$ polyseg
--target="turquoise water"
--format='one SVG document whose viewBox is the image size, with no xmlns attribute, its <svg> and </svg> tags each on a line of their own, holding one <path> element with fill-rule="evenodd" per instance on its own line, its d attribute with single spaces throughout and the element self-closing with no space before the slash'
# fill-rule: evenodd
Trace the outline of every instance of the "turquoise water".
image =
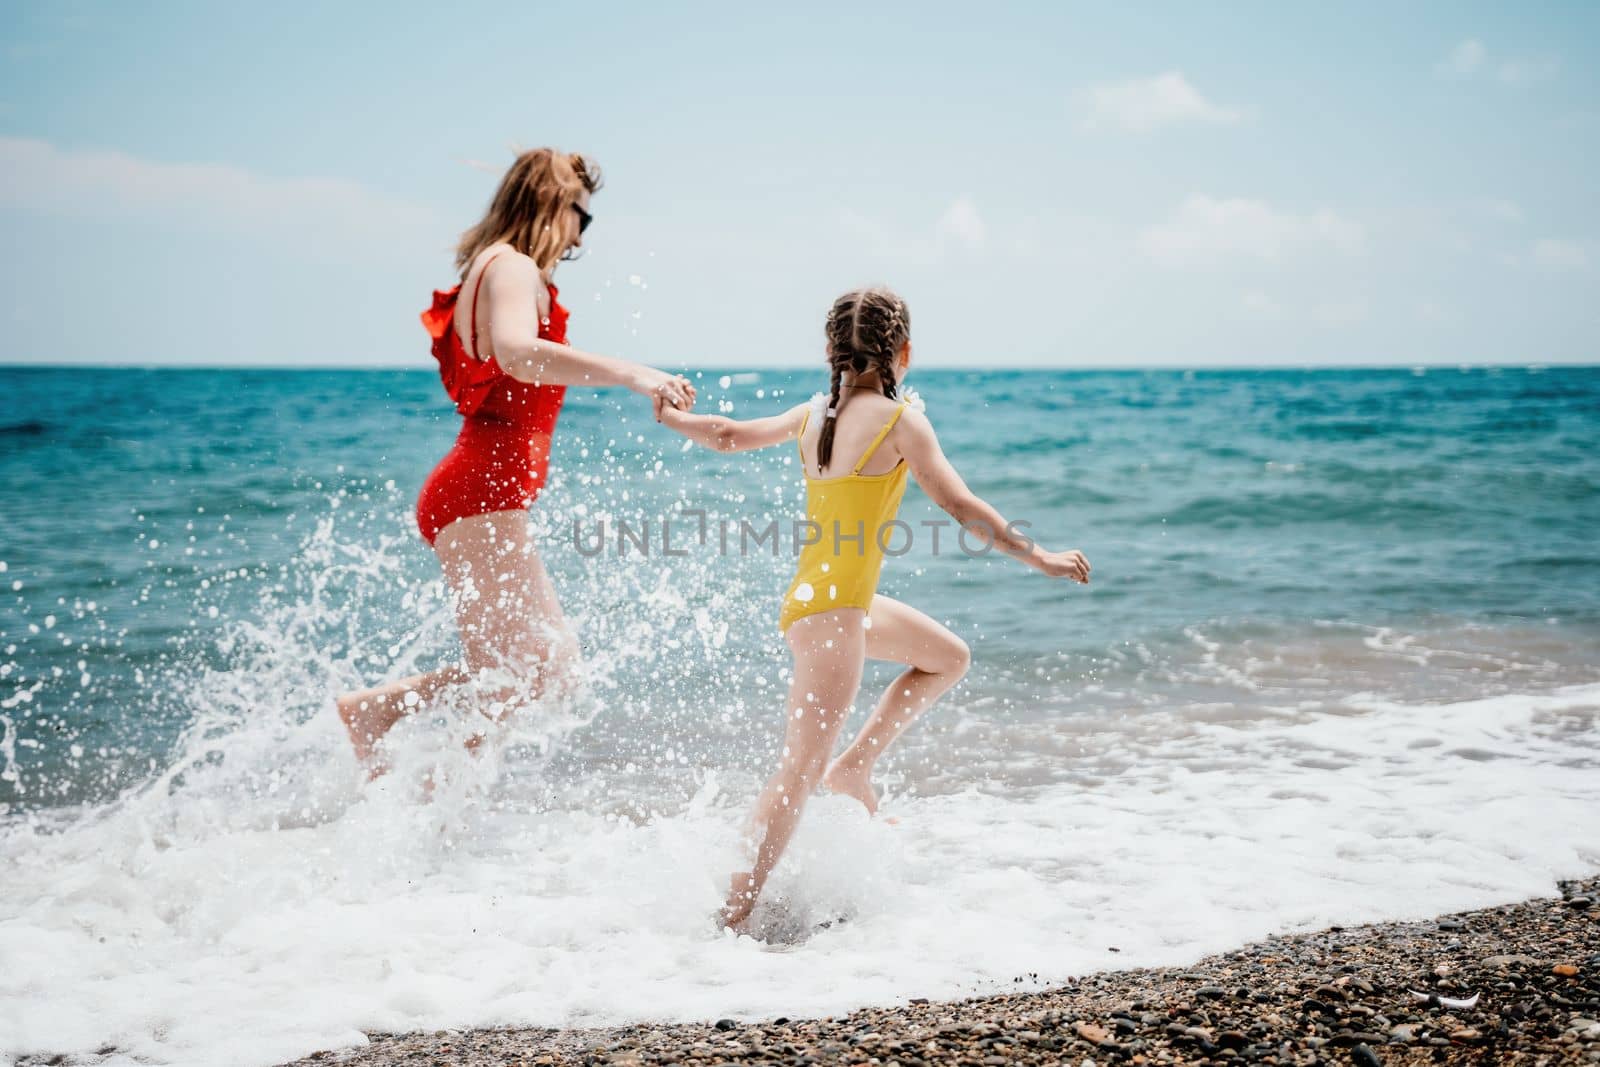
<svg viewBox="0 0 1600 1067">
<path fill-rule="evenodd" d="M 1600 679 L 1600 369 L 1549 369 L 919 373 L 913 378 L 948 452 L 972 485 L 1049 546 L 1083 548 L 1096 567 L 1088 590 L 1051 582 L 1006 560 L 931 553 L 926 539 L 886 568 L 885 590 L 949 621 L 977 650 L 966 699 L 998 698 L 1007 716 L 1135 702 L 1244 700 L 1359 693 L 1444 701 Z M 320 598 L 299 625 L 332 686 L 393 675 L 396 644 L 425 666 L 452 654 L 448 627 L 423 637 L 405 595 L 437 583 L 437 565 L 409 519 L 416 487 L 452 439 L 457 421 L 430 372 L 6 369 L 0 372 L 10 411 L 0 420 L 0 499 L 6 519 L 1 634 L 6 750 L 0 802 L 9 814 L 107 799 L 169 764 L 180 732 L 196 720 L 194 677 L 305 650 L 249 648 L 239 635 L 302 596 Z M 790 520 L 797 506 L 788 448 L 732 458 L 680 447 L 633 397 L 573 391 L 559 430 L 552 484 L 541 504 L 548 562 L 593 651 L 615 664 L 618 691 L 629 694 L 648 676 L 656 697 L 686 706 L 736 692 L 761 716 L 784 653 L 770 625 L 792 556 L 724 558 L 692 544 L 689 558 L 587 557 L 575 547 L 571 519 L 591 538 L 602 520 L 675 522 L 674 548 L 692 528 L 677 509 L 700 506 L 732 521 Z M 660 737 L 602 718 L 578 746 L 601 758 L 608 744 L 660 744 L 700 761 L 762 761 L 766 753 L 711 714 L 678 713 Z M 802 399 L 825 382 L 816 372 L 701 373 L 702 405 L 761 415 Z M 628 643 L 668 633 L 683 646 L 671 669 Z M 1427 669 L 1381 652 L 1386 642 L 1437 650 Z M 682 597 L 670 610 L 640 600 L 664 580 Z M 913 526 L 935 514 L 914 490 L 904 516 Z M 365 578 L 357 561 L 377 551 L 384 557 Z M 629 698 L 621 720 L 649 713 Z"/>
<path fill-rule="evenodd" d="M 268 1064 L 363 1041 L 364 1031 L 824 1015 L 859 1006 L 1017 990 L 1109 967 L 1181 963 L 1281 930 L 1425 916 L 1553 892 L 1554 880 L 1600 871 L 1600 370 L 1554 369 L 917 373 L 916 385 L 950 455 L 972 485 L 1049 546 L 1082 548 L 1095 564 L 1092 587 L 1052 582 L 1005 559 L 932 551 L 929 537 L 886 565 L 884 589 L 949 622 L 974 648 L 972 673 L 879 764 L 891 825 L 841 797 L 815 798 L 752 920 L 759 938 L 725 936 L 710 920 L 744 854 L 740 826 L 779 744 L 788 657 L 774 626 L 791 560 L 696 545 L 686 508 L 760 529 L 801 505 L 792 447 L 735 457 L 682 448 L 634 397 L 573 393 L 558 431 L 553 480 L 535 510 L 545 557 L 585 653 L 587 693 L 522 710 L 473 756 L 461 744 L 481 720 L 466 688 L 389 735 L 390 775 L 367 785 L 332 710 L 333 693 L 437 665 L 457 653 L 447 597 L 410 513 L 417 487 L 454 436 L 456 420 L 429 372 L 0 370 L 9 410 L 0 419 L 0 856 L 0 1058 L 65 1053 L 109 1064 Z M 702 407 L 767 414 L 811 395 L 822 375 L 750 370 L 700 375 Z M 651 552 L 584 554 L 599 524 L 652 526 Z M 915 531 L 935 514 L 914 489 L 902 514 Z M 892 675 L 872 667 L 857 717 Z M 663 519 L 686 556 L 659 552 Z"/>
</svg>

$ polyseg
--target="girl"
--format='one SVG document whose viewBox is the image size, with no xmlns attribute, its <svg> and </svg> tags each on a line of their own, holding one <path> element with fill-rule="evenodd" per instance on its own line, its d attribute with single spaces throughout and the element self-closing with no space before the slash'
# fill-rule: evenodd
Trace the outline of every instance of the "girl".
<svg viewBox="0 0 1600 1067">
<path fill-rule="evenodd" d="M 970 652 L 963 641 L 923 612 L 875 592 L 883 555 L 909 472 L 926 493 L 963 527 L 1051 577 L 1068 577 L 1087 585 L 1090 566 L 1080 551 L 1048 552 L 1013 531 L 995 509 L 971 492 L 943 454 L 928 418 L 897 395 L 910 363 L 909 314 L 904 301 L 884 287 L 847 292 L 835 301 L 826 323 L 831 394 L 772 417 L 746 421 L 690 414 L 657 397 L 657 419 L 692 440 L 722 451 L 745 451 L 797 439 L 807 487 L 807 517 L 818 537 L 804 545 L 778 620 L 795 659 L 782 759 L 757 802 L 752 823 L 760 837 L 752 871 L 734 874 L 722 919 L 731 928 L 743 925 L 798 823 L 806 799 L 819 787 L 856 798 L 872 813 L 878 808 L 873 766 L 901 732 L 965 674 Z M 904 664 L 907 668 L 886 690 L 858 735 L 830 766 L 827 761 L 857 693 L 867 657 Z"/>
<path fill-rule="evenodd" d="M 686 378 L 620 359 L 587 352 L 567 345 L 567 315 L 551 278 L 559 262 L 574 255 L 592 218 L 590 197 L 602 184 L 598 167 L 584 156 L 542 148 L 521 153 L 506 173 L 484 218 L 462 236 L 455 256 L 462 283 L 434 293 L 433 306 L 421 314 L 447 392 L 464 419 L 454 447 L 429 474 L 417 502 L 418 531 L 437 554 L 452 589 L 465 662 L 342 696 L 335 703 L 360 761 L 371 761 L 377 744 L 399 719 L 424 707 L 446 687 L 468 681 L 489 667 L 508 672 L 518 684 L 499 683 L 483 694 L 489 709 L 503 715 L 513 698 L 535 698 L 560 680 L 576 655 L 558 600 L 531 537 L 527 507 L 546 482 L 552 439 L 567 385 L 622 387 L 685 408 L 693 406 L 694 390 Z"/>
</svg>

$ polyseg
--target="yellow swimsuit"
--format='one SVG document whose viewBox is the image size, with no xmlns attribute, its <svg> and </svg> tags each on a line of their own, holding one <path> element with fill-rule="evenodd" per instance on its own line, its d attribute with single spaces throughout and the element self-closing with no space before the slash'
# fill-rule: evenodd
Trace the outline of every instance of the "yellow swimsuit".
<svg viewBox="0 0 1600 1067">
<path fill-rule="evenodd" d="M 896 424 L 907 404 L 901 404 L 864 452 L 849 475 L 830 478 L 806 478 L 808 527 L 804 528 L 805 543 L 801 549 L 796 573 L 782 604 L 778 628 L 783 632 L 798 618 L 844 608 L 868 609 L 875 593 L 886 545 L 896 541 L 890 522 L 895 518 L 905 489 L 907 469 L 903 459 L 891 470 L 881 475 L 861 475 L 861 471 Z M 801 439 L 810 416 L 809 409 L 802 420 Z"/>
</svg>

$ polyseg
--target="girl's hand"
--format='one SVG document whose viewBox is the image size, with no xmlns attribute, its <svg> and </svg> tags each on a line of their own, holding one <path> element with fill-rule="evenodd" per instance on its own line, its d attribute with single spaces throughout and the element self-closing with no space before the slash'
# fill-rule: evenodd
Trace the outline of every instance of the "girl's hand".
<svg viewBox="0 0 1600 1067">
<path fill-rule="evenodd" d="M 1043 553 L 1040 568 L 1043 572 L 1052 577 L 1066 577 L 1083 584 L 1089 584 L 1090 566 L 1082 552 L 1075 550 Z"/>
<path fill-rule="evenodd" d="M 693 384 L 683 375 L 672 375 L 653 368 L 641 367 L 635 383 L 630 387 L 638 394 L 649 396 L 654 400 L 663 400 L 682 410 L 692 410 L 696 394 Z"/>
</svg>

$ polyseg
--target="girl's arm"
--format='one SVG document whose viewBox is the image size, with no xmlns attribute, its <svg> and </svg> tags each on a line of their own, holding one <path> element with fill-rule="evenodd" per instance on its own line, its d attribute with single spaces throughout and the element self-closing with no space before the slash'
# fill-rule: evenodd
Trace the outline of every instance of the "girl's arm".
<svg viewBox="0 0 1600 1067">
<path fill-rule="evenodd" d="M 1053 577 L 1068 577 L 1083 584 L 1089 581 L 1090 566 L 1081 552 L 1074 550 L 1050 552 L 1024 536 L 1009 529 L 1006 519 L 993 507 L 970 490 L 943 452 L 930 422 L 923 413 L 912 408 L 903 413 L 896 429 L 896 444 L 918 484 L 937 505 L 953 517 L 963 528 L 983 536 L 1009 555 Z"/>
<path fill-rule="evenodd" d="M 536 326 L 544 314 L 539 298 L 545 287 L 534 261 L 522 255 L 508 255 L 483 279 L 492 311 L 488 333 L 490 349 L 502 370 L 513 379 L 533 384 L 607 386 L 622 386 L 642 395 L 665 396 L 670 402 L 691 408 L 696 391 L 687 379 L 630 361 L 592 353 L 539 338 Z"/>
<path fill-rule="evenodd" d="M 736 420 L 720 415 L 700 415 L 677 409 L 657 395 L 655 406 L 657 420 L 676 432 L 706 447 L 723 452 L 736 452 L 768 447 L 793 439 L 799 434 L 807 404 L 801 404 L 781 414 L 752 420 Z"/>
</svg>

